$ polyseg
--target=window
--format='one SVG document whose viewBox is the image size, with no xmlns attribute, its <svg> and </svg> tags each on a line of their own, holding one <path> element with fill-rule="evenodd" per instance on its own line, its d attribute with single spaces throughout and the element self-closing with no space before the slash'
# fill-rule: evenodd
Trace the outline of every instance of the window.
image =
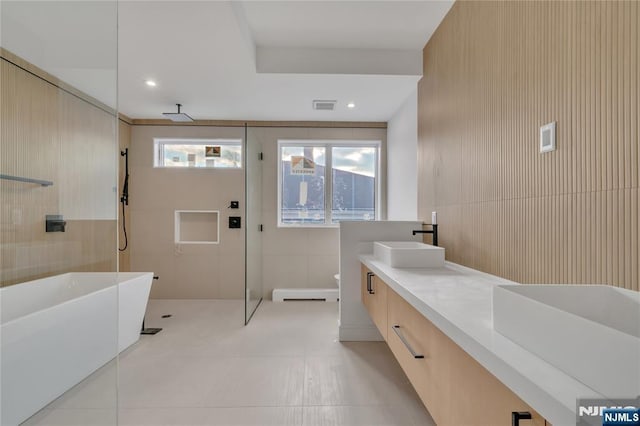
<svg viewBox="0 0 640 426">
<path fill-rule="evenodd" d="M 379 186 L 379 141 L 278 141 L 279 159 L 278 182 L 278 226 L 336 226 L 341 220 L 374 220 L 378 218 Z"/>
<path fill-rule="evenodd" d="M 154 167 L 164 167 L 168 168 L 172 167 L 183 168 L 214 168 L 237 169 L 242 168 L 242 140 L 198 139 L 154 139 Z"/>
</svg>

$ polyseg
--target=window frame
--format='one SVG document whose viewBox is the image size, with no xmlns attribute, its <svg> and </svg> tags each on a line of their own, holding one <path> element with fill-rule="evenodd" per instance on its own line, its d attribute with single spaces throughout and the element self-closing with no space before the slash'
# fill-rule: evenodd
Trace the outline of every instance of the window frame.
<svg viewBox="0 0 640 426">
<path fill-rule="evenodd" d="M 178 137 L 166 138 L 153 138 L 153 168 L 162 169 L 189 170 L 234 170 L 236 171 L 245 169 L 245 148 L 243 139 L 239 138 L 182 138 Z M 199 145 L 240 146 L 241 159 L 239 167 L 212 167 L 168 166 L 164 165 L 164 154 L 163 150 L 165 145 Z"/>
<path fill-rule="evenodd" d="M 338 140 L 304 139 L 306 140 L 279 139 L 277 143 L 277 224 L 277 228 L 339 228 L 340 222 L 333 223 L 332 210 L 333 212 L 333 174 L 332 147 L 376 148 L 374 187 L 374 206 L 375 212 L 373 220 L 380 220 L 381 216 L 381 201 L 382 179 L 381 170 L 382 140 L 350 140 L 342 139 Z M 324 223 L 282 223 L 282 147 L 324 147 L 326 161 L 324 179 L 325 219 Z"/>
</svg>

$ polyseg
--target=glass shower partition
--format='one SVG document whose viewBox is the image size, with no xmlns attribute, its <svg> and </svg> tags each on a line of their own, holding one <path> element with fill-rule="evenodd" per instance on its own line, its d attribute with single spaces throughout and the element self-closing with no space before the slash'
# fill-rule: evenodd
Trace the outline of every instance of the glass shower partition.
<svg viewBox="0 0 640 426">
<path fill-rule="evenodd" d="M 117 272 L 117 210 L 116 193 L 118 160 L 117 69 L 117 1 L 4 1 L 0 3 L 0 405 L 0 425 L 16 425 L 28 420 L 29 425 L 51 424 L 116 425 L 118 416 L 117 403 L 119 336 L 118 308 L 120 303 Z"/>
<path fill-rule="evenodd" d="M 262 216 L 262 196 L 263 192 L 262 181 L 262 169 L 263 155 L 262 144 L 255 129 L 245 125 L 245 150 L 246 154 L 245 173 L 245 205 L 246 209 L 245 216 L 245 323 L 248 324 L 263 298 L 262 249 L 262 233 L 263 229 Z"/>
</svg>

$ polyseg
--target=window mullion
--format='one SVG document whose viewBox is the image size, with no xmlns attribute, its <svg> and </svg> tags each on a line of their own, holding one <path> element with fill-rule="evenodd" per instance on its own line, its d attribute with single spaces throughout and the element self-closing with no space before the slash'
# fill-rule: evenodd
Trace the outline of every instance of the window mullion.
<svg viewBox="0 0 640 426">
<path fill-rule="evenodd" d="M 325 145 L 325 156 L 326 160 L 325 171 L 325 224 L 330 225 L 333 223 L 332 212 L 333 195 L 332 191 L 333 187 L 332 182 L 332 145 Z"/>
</svg>

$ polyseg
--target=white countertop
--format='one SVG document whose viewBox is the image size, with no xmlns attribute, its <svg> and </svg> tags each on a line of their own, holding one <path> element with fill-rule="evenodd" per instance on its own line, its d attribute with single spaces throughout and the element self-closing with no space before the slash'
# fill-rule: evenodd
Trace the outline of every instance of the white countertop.
<svg viewBox="0 0 640 426">
<path fill-rule="evenodd" d="M 494 330 L 492 316 L 492 290 L 494 286 L 517 283 L 448 262 L 444 268 L 393 268 L 371 255 L 359 255 L 360 260 L 395 291 L 484 367 L 540 414 L 555 426 L 566 425 L 575 425 L 576 398 L 604 398 L 600 394 L 503 336 Z"/>
</svg>

